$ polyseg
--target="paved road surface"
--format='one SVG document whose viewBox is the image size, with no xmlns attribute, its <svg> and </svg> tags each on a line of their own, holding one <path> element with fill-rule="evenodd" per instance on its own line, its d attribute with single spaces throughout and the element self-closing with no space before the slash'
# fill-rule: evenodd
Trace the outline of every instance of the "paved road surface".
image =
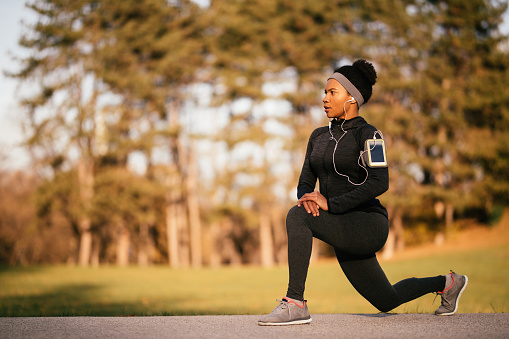
<svg viewBox="0 0 509 339">
<path fill-rule="evenodd" d="M 441 317 L 425 314 L 322 314 L 312 315 L 313 319 L 312 323 L 304 325 L 282 326 L 257 326 L 257 315 L 154 317 L 76 317 L 0 318 L 0 338 L 163 338 L 332 338 L 509 338 L 509 314 L 458 314 L 447 317 Z"/>
</svg>

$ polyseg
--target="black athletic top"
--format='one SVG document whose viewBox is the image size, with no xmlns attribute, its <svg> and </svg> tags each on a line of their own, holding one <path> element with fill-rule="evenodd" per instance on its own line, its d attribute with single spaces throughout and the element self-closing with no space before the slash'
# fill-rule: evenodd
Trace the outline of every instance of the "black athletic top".
<svg viewBox="0 0 509 339">
<path fill-rule="evenodd" d="M 387 212 L 376 197 L 388 190 L 389 186 L 388 168 L 374 168 L 366 167 L 369 174 L 365 182 L 359 186 L 351 184 L 347 178 L 336 173 L 333 164 L 333 153 L 336 142 L 331 139 L 328 125 L 314 130 L 309 139 L 305 159 L 299 180 L 297 194 L 299 199 L 305 194 L 314 191 L 318 178 L 320 192 L 327 200 L 329 212 L 335 214 L 340 214 L 355 211 L 377 212 L 387 216 Z M 338 172 L 348 176 L 352 183 L 361 183 L 365 179 L 366 171 L 358 165 L 360 152 L 364 147 L 365 139 L 373 139 L 376 128 L 366 122 L 362 117 L 358 116 L 344 122 L 343 129 L 347 132 L 339 142 L 335 154 L 335 165 Z M 339 140 L 344 133 L 341 127 L 342 120 L 334 119 L 331 128 L 335 139 Z"/>
</svg>

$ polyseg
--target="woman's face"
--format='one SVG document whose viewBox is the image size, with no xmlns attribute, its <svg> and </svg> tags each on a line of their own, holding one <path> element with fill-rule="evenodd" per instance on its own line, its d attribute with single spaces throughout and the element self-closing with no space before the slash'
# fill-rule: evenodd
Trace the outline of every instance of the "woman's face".
<svg viewBox="0 0 509 339">
<path fill-rule="evenodd" d="M 329 79 L 326 84 L 325 93 L 323 100 L 325 113 L 326 113 L 328 118 L 339 118 L 337 119 L 345 118 L 344 110 L 348 111 L 354 101 L 346 102 L 353 99 L 352 97 L 338 81 L 334 79 Z"/>
</svg>

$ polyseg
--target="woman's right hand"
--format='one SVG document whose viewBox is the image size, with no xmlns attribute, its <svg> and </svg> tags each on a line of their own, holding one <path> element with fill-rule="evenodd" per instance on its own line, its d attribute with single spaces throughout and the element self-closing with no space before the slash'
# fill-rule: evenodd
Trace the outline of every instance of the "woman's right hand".
<svg viewBox="0 0 509 339">
<path fill-rule="evenodd" d="M 320 208 L 326 211 L 328 210 L 327 200 L 323 195 L 316 191 L 311 193 L 307 193 L 299 199 L 297 206 L 299 207 L 304 206 L 307 212 L 308 213 L 312 213 L 314 217 L 319 216 L 319 210 Z"/>
</svg>

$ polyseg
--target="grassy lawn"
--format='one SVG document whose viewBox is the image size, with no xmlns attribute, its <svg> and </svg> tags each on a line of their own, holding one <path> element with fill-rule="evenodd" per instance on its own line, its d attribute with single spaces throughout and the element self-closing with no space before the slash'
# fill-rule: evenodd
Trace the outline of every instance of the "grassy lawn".
<svg viewBox="0 0 509 339">
<path fill-rule="evenodd" d="M 132 267 L 124 268 L 111 267 L 87 268 L 60 266 L 37 267 L 0 267 L 0 316 L 94 316 L 169 315 L 234 314 L 260 314 L 270 312 L 276 304 L 274 300 L 285 295 L 287 282 L 287 267 L 279 267 L 268 269 L 249 267 L 191 270 L 174 270 L 161 266 L 145 268 Z M 491 248 L 449 253 L 445 256 L 432 255 L 415 259 L 403 259 L 381 263 L 391 283 L 409 277 L 431 276 L 448 273 L 450 269 L 469 276 L 470 282 L 461 300 L 459 313 L 494 312 L 509 312 L 509 246 L 498 246 Z M 347 281 L 337 263 L 332 260 L 313 264 L 309 273 L 306 293 L 311 313 L 376 313 L 379 312 L 360 296 Z M 440 297 L 433 303 L 434 294 L 430 294 L 392 310 L 396 313 L 432 313 L 440 304 Z"/>
</svg>

